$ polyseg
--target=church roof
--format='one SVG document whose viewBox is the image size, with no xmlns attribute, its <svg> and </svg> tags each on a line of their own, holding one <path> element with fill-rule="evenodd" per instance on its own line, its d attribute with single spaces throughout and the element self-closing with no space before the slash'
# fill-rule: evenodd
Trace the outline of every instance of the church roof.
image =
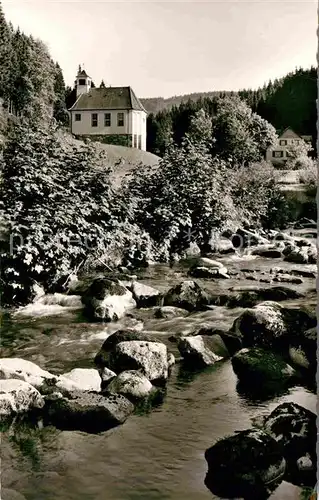
<svg viewBox="0 0 319 500">
<path fill-rule="evenodd" d="M 135 94 L 131 87 L 106 87 L 104 88 L 93 88 L 87 93 L 81 94 L 69 111 L 82 110 L 101 110 L 124 109 L 129 109 L 147 112 Z"/>
<path fill-rule="evenodd" d="M 80 76 L 89 77 L 89 76 L 86 72 L 85 70 L 80 70 L 82 71 L 79 71 L 77 75 L 78 77 Z"/>
</svg>

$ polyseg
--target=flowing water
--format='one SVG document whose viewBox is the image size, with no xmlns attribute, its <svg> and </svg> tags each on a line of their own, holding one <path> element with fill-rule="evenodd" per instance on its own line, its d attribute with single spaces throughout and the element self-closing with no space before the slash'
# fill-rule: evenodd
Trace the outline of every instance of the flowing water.
<svg viewBox="0 0 319 500">
<path fill-rule="evenodd" d="M 254 418 L 269 412 L 282 402 L 293 401 L 313 411 L 316 405 L 316 395 L 303 387 L 295 387 L 272 396 L 258 395 L 253 396 L 239 387 L 230 361 L 226 360 L 198 373 L 185 372 L 179 362 L 174 367 L 163 403 L 148 413 L 130 416 L 125 424 L 98 435 L 75 432 L 59 431 L 52 427 L 2 434 L 2 486 L 22 495 L 11 498 L 33 500 L 206 500 L 217 498 L 206 488 L 204 481 L 207 470 L 204 452 L 220 438 L 251 426 Z M 116 324 L 88 324 L 76 308 L 48 305 L 45 310 L 35 307 L 30 315 L 8 315 L 4 318 L 2 334 L 2 356 L 19 357 L 30 360 L 55 373 L 65 372 L 75 367 L 92 367 L 94 356 L 106 337 L 120 327 L 130 326 L 141 327 L 144 321 L 144 330 L 159 335 L 176 355 L 176 346 L 167 340 L 174 333 L 189 332 L 205 324 L 224 329 L 229 327 L 242 310 L 217 307 L 182 318 L 167 320 L 150 319 L 147 311 L 135 311 L 138 319 L 126 318 Z M 142 282 L 164 291 L 186 277 L 184 267 L 157 266 L 144 272 Z M 257 269 L 268 275 L 270 267 L 306 268 L 277 260 L 234 256 L 222 259 L 230 270 Z M 225 293 L 232 286 L 256 287 L 256 283 L 233 279 L 216 281 L 197 281 L 216 293 Z M 301 498 L 301 488 L 283 481 L 270 498 L 280 500 Z M 298 306 L 304 303 L 315 303 L 314 279 L 304 279 L 304 283 L 290 287 L 307 293 L 307 298 L 290 301 L 289 305 Z"/>
</svg>

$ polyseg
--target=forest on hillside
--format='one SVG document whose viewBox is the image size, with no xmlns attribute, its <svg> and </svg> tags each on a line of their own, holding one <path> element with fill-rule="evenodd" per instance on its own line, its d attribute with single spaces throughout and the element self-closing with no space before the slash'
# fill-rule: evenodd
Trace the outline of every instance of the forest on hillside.
<svg viewBox="0 0 319 500">
<path fill-rule="evenodd" d="M 180 143 L 188 129 L 192 116 L 200 109 L 204 109 L 212 117 L 216 112 L 218 99 L 226 97 L 239 96 L 253 111 L 273 125 L 278 132 L 290 126 L 297 133 L 301 135 L 308 135 L 312 137 L 312 145 L 315 152 L 316 146 L 316 127 L 317 71 L 315 67 L 308 69 L 297 69 L 284 77 L 270 82 L 257 90 L 248 89 L 237 92 L 222 92 L 198 93 L 166 99 L 160 98 L 142 99 L 142 103 L 150 113 L 148 117 L 147 127 L 147 149 L 156 154 L 163 155 L 171 138 L 176 142 Z"/>
<path fill-rule="evenodd" d="M 257 90 L 247 89 L 236 92 L 224 92 L 214 91 L 206 93 L 194 93 L 189 95 L 172 97 L 168 99 L 158 98 L 140 99 L 149 113 L 147 121 L 147 150 L 160 156 L 164 154 L 170 141 L 180 144 L 188 129 L 192 118 L 198 110 L 203 109 L 211 118 L 217 111 L 219 98 L 239 96 L 253 111 L 273 125 L 277 132 L 291 126 L 299 134 L 312 136 L 315 151 L 316 122 L 317 70 L 313 67 L 309 69 L 297 69 L 280 79 L 270 82 Z M 26 35 L 19 28 L 14 29 L 11 23 L 6 21 L 0 2 L 0 36 L 2 42 L 0 46 L 0 98 L 3 104 L 3 109 L 11 115 L 33 121 L 49 122 L 53 116 L 59 124 L 67 127 L 69 119 L 67 109 L 72 106 L 76 98 L 76 90 L 66 86 L 61 67 L 51 57 L 46 46 L 42 41 Z"/>
<path fill-rule="evenodd" d="M 0 2 L 0 96 L 4 110 L 14 116 L 34 122 L 40 121 L 48 123 L 53 116 L 59 122 L 63 124 L 67 123 L 68 119 L 65 100 L 65 84 L 61 68 L 58 63 L 53 61 L 44 43 L 40 40 L 25 34 L 18 28 L 14 29 L 11 23 L 6 21 L 2 7 Z"/>
<path fill-rule="evenodd" d="M 204 248 L 212 232 L 240 226 L 253 227 L 279 227 L 287 223 L 289 212 L 276 181 L 273 166 L 264 162 L 265 150 L 276 142 L 276 130 L 271 124 L 256 113 L 237 95 L 226 95 L 189 102 L 162 114 L 166 128 L 154 128 L 153 137 L 164 145 L 158 169 L 137 165 L 120 187 L 114 188 L 110 177 L 116 167 L 96 144 L 78 141 L 61 129 L 66 123 L 66 101 L 72 97 L 72 90 L 65 87 L 61 68 L 52 59 L 44 44 L 7 23 L 1 10 L 1 32 L 5 43 L 1 45 L 0 94 L 5 107 L 14 119 L 6 131 L 0 162 L 1 172 L 0 223 L 3 239 L 0 250 L 3 264 L 2 283 L 8 303 L 21 303 L 30 300 L 35 280 L 50 291 L 65 281 L 75 268 L 90 268 L 102 260 L 112 269 L 119 261 L 131 266 L 141 265 L 141 259 L 166 262 L 185 251 L 189 243 L 183 236 L 189 230 L 199 246 Z M 10 249 L 11 237 L 21 242 L 13 256 Z M 148 127 L 158 125 L 158 116 L 150 115 Z M 175 142 L 171 140 L 173 126 L 175 131 Z"/>
</svg>

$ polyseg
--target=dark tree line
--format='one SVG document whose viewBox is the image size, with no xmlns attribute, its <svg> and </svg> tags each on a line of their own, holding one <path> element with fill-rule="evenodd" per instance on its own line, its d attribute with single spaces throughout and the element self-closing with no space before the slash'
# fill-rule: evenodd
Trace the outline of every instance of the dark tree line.
<svg viewBox="0 0 319 500">
<path fill-rule="evenodd" d="M 42 41 L 26 35 L 18 29 L 14 29 L 11 23 L 7 23 L 0 3 L 0 97 L 3 102 L 3 106 L 11 114 L 34 121 L 38 119 L 42 122 L 48 121 L 54 116 L 59 123 L 66 124 L 68 119 L 65 100 L 65 85 L 62 71 L 59 65 L 52 60 L 46 46 Z"/>
<path fill-rule="evenodd" d="M 313 67 L 307 70 L 298 69 L 282 78 L 270 82 L 257 90 L 245 89 L 238 92 L 225 92 L 195 93 L 188 96 L 176 96 L 169 99 L 158 98 L 142 100 L 147 110 L 161 110 L 149 114 L 147 122 L 147 150 L 162 156 L 172 140 L 179 146 L 188 131 L 193 116 L 202 108 L 210 118 L 216 115 L 219 98 L 238 95 L 253 111 L 273 125 L 278 132 L 290 126 L 299 134 L 312 136 L 315 151 L 316 126 L 317 70 Z M 43 42 L 25 34 L 7 22 L 0 2 L 0 97 L 10 113 L 35 120 L 48 121 L 53 116 L 61 125 L 68 124 L 68 110 L 76 100 L 76 90 L 65 86 L 63 74 L 59 64 L 54 62 Z"/>
<path fill-rule="evenodd" d="M 277 79 L 256 90 L 249 89 L 236 92 L 217 92 L 211 96 L 204 96 L 194 99 L 190 98 L 186 101 L 155 113 L 149 113 L 147 124 L 147 150 L 162 156 L 171 140 L 179 144 L 187 132 L 192 118 L 198 110 L 204 109 L 207 114 L 212 117 L 216 115 L 218 102 L 221 97 L 238 95 L 253 111 L 273 125 L 277 131 L 281 131 L 290 126 L 297 134 L 312 136 L 314 150 L 316 145 L 316 127 L 317 71 L 313 67 L 308 70 L 298 69 L 281 79 Z M 193 95 L 197 97 L 198 93 Z"/>
</svg>

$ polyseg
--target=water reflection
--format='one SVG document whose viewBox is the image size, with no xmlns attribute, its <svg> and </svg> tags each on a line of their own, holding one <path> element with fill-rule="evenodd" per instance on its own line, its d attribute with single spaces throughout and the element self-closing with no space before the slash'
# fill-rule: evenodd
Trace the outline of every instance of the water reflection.
<svg viewBox="0 0 319 500">
<path fill-rule="evenodd" d="M 289 393 L 289 385 L 284 381 L 266 381 L 261 384 L 257 384 L 253 382 L 249 383 L 241 381 L 238 381 L 236 387 L 237 393 L 245 403 L 250 406 L 254 406 L 270 401 L 276 397 L 284 396 Z"/>
<path fill-rule="evenodd" d="M 282 480 L 281 478 L 267 485 L 266 485 L 261 481 L 256 480 L 254 484 L 250 484 L 245 482 L 235 484 L 226 480 L 221 480 L 220 476 L 215 476 L 211 473 L 207 473 L 204 483 L 214 496 L 224 499 L 249 500 L 267 500 L 278 487 Z"/>
</svg>

